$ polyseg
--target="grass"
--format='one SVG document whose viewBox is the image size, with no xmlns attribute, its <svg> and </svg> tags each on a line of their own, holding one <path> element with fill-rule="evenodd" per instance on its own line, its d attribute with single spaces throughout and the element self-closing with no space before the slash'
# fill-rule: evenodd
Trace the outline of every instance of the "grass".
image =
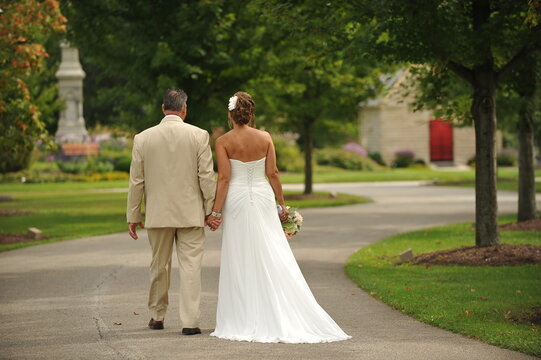
<svg viewBox="0 0 541 360">
<path fill-rule="evenodd" d="M 128 186 L 124 180 L 119 182 L 71 183 L 26 184 L 8 184 L 0 186 L 0 194 L 12 196 L 14 201 L 0 203 L 0 209 L 24 210 L 37 212 L 35 214 L 16 216 L 0 217 L 0 233 L 25 233 L 28 227 L 37 227 L 51 239 L 36 242 L 9 244 L 0 244 L 0 251 L 10 250 L 23 247 L 74 238 L 120 232 L 126 230 L 125 212 L 126 200 L 126 193 L 105 192 L 106 188 L 124 187 Z"/>
<path fill-rule="evenodd" d="M 475 181 L 475 171 L 470 169 L 466 170 L 434 170 L 427 168 L 387 169 L 370 172 L 366 171 L 354 171 L 322 166 L 317 166 L 314 172 L 314 183 L 342 182 L 363 182 L 386 181 L 425 180 L 442 182 Z M 305 176 L 301 173 L 283 173 L 281 176 L 283 183 L 302 183 Z M 515 180 L 518 178 L 518 168 L 500 168 L 497 175 L 501 178 Z M 536 170 L 536 176 L 541 176 L 541 170 Z"/>
<path fill-rule="evenodd" d="M 294 191 L 284 191 L 284 195 L 286 200 L 286 205 L 293 207 L 300 208 L 327 207 L 347 205 L 367 203 L 372 201 L 363 197 L 339 193 L 335 195 L 337 196 L 332 198 L 328 192 L 315 192 L 314 196 L 302 199 L 296 199 L 300 192 Z M 289 198 L 293 197 L 293 199 Z"/>
<path fill-rule="evenodd" d="M 6 216 L 0 217 L 0 233 L 26 233 L 28 227 L 37 227 L 50 238 L 42 241 L 11 244 L 0 244 L 0 251 L 10 250 L 35 245 L 88 236 L 100 235 L 121 232 L 127 229 L 125 214 L 127 192 L 115 192 L 110 189 L 127 188 L 127 181 L 111 181 L 109 182 L 80 182 L 29 184 L 0 184 L 0 194 L 10 196 L 15 200 L 8 202 L 0 202 L 0 209 L 33 211 L 35 214 L 15 216 Z M 338 194 L 336 198 L 331 198 L 328 193 L 319 193 L 320 196 L 301 200 L 287 201 L 288 205 L 301 208 L 312 207 L 335 206 L 367 202 L 368 199 L 350 195 Z"/>
<path fill-rule="evenodd" d="M 497 186 L 499 190 L 516 191 L 518 191 L 518 182 L 516 181 L 500 181 Z M 536 194 L 537 193 L 541 193 L 541 182 L 536 182 L 535 187 Z M 472 184 L 471 186 L 473 187 L 476 185 Z"/>
<path fill-rule="evenodd" d="M 503 180 L 499 179 L 497 186 L 498 190 L 514 191 L 518 191 L 518 181 Z M 443 182 L 439 182 L 435 185 L 467 187 L 471 188 L 475 187 L 475 182 L 473 181 L 466 183 L 460 184 L 450 183 L 445 181 Z M 535 186 L 536 190 L 536 193 L 541 193 L 541 182 L 536 182 Z"/>
<path fill-rule="evenodd" d="M 352 255 L 346 265 L 346 272 L 360 287 L 375 297 L 396 309 L 429 324 L 484 341 L 491 344 L 537 356 L 541 356 L 541 346 L 539 325 L 514 323 L 507 318 L 523 316 L 531 307 L 541 307 L 541 265 L 507 266 L 496 267 L 484 266 L 431 266 L 427 268 L 421 265 L 402 264 L 398 266 L 393 264 L 400 252 L 411 247 L 416 254 L 474 244 L 474 230 L 471 223 L 434 228 L 402 234 L 385 239 L 362 249 Z M 501 231 L 502 243 L 541 245 L 541 238 L 538 232 L 521 232 Z M 513 216 L 499 218 L 501 223 L 516 221 Z"/>
</svg>

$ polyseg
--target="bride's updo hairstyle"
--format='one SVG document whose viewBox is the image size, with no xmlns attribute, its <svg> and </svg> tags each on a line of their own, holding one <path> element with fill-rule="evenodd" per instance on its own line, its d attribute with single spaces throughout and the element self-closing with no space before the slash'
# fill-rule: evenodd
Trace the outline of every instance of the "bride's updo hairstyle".
<svg viewBox="0 0 541 360">
<path fill-rule="evenodd" d="M 237 101 L 234 110 L 229 111 L 230 119 L 238 125 L 247 125 L 253 128 L 254 124 L 255 103 L 253 100 L 251 95 L 245 92 L 237 92 L 233 95 L 237 97 Z"/>
</svg>

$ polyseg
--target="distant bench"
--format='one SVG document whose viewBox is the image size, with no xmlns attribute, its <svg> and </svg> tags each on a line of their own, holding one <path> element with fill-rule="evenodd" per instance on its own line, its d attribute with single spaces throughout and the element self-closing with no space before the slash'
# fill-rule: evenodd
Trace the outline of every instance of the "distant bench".
<svg viewBox="0 0 541 360">
<path fill-rule="evenodd" d="M 70 143 L 68 144 L 62 144 L 62 153 L 66 156 L 71 156 L 92 155 L 99 155 L 99 144 L 95 143 L 75 144 Z"/>
</svg>

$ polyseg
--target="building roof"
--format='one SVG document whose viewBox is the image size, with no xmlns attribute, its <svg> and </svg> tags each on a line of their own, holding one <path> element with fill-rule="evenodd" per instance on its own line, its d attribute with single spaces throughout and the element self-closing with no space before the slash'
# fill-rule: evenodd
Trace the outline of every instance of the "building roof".
<svg viewBox="0 0 541 360">
<path fill-rule="evenodd" d="M 390 89 L 395 85 L 405 72 L 403 67 L 393 74 L 387 74 L 381 75 L 379 80 L 383 85 L 383 90 L 378 98 L 368 100 L 360 102 L 359 105 L 361 107 L 375 107 L 380 106 L 387 94 L 389 89 Z"/>
</svg>

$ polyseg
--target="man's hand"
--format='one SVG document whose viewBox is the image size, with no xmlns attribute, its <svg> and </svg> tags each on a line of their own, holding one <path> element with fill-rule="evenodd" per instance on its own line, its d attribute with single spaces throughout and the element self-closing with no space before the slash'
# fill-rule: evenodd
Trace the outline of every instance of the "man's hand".
<svg viewBox="0 0 541 360">
<path fill-rule="evenodd" d="M 144 228 L 144 227 L 143 223 L 139 222 L 135 223 L 129 223 L 128 227 L 129 229 L 129 235 L 135 240 L 139 239 L 138 238 L 136 231 L 137 226 L 141 227 L 139 228 Z"/>
<path fill-rule="evenodd" d="M 221 224 L 223 220 L 221 217 L 217 217 L 210 215 L 208 216 L 207 216 L 205 220 L 205 224 L 213 231 L 215 231 Z"/>
</svg>

